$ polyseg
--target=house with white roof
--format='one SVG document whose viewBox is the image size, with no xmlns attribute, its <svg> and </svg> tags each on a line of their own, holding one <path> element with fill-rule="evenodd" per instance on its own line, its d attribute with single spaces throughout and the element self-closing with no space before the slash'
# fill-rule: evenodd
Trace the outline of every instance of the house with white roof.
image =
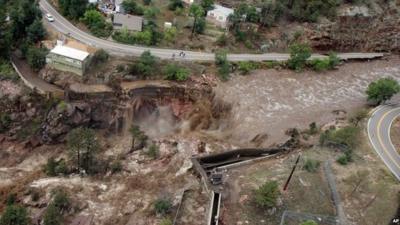
<svg viewBox="0 0 400 225">
<path fill-rule="evenodd" d="M 228 26 L 228 20 L 230 15 L 234 13 L 234 11 L 233 9 L 222 6 L 223 5 L 214 4 L 214 9 L 211 10 L 207 12 L 207 16 L 206 19 L 210 22 L 214 23 L 217 26 L 223 28 L 227 28 Z"/>
<path fill-rule="evenodd" d="M 90 53 L 82 50 L 65 45 L 59 42 L 50 52 L 46 57 L 46 62 L 49 67 L 62 71 L 72 72 L 78 75 L 83 76 L 90 62 Z"/>
</svg>

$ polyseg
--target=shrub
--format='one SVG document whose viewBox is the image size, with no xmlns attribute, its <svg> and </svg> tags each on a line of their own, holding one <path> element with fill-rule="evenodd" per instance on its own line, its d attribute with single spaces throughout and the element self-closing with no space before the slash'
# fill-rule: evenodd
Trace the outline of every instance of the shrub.
<svg viewBox="0 0 400 225">
<path fill-rule="evenodd" d="M 349 126 L 336 130 L 332 129 L 328 130 L 321 134 L 320 139 L 320 145 L 331 146 L 343 147 L 346 149 L 354 149 L 359 143 L 359 139 L 358 141 L 360 130 L 358 127 L 350 126 Z"/>
<path fill-rule="evenodd" d="M 167 27 L 164 31 L 164 40 L 169 43 L 170 42 L 175 43 L 175 41 L 177 34 L 177 28 L 173 26 L 174 27 L 168 28 Z"/>
<path fill-rule="evenodd" d="M 147 155 L 153 159 L 154 159 L 158 158 L 159 154 L 159 147 L 157 145 L 153 144 L 151 145 L 150 146 L 147 152 L 146 153 Z"/>
<path fill-rule="evenodd" d="M 66 210 L 70 207 L 70 202 L 69 198 L 67 194 L 64 190 L 60 189 L 57 190 L 56 191 L 55 189 L 52 203 L 61 213 L 61 211 Z"/>
<path fill-rule="evenodd" d="M 309 172 L 316 172 L 320 165 L 320 162 L 316 160 L 310 159 L 306 159 L 305 163 L 304 164 L 303 169 L 304 169 Z"/>
<path fill-rule="evenodd" d="M 15 81 L 19 80 L 19 77 L 15 71 L 12 66 L 8 61 L 0 59 L 0 80 L 8 80 Z"/>
<path fill-rule="evenodd" d="M 315 221 L 311 220 L 308 220 L 303 222 L 299 225 L 318 225 Z"/>
<path fill-rule="evenodd" d="M 167 64 L 164 70 L 165 75 L 165 79 L 170 80 L 184 81 L 188 79 L 189 75 L 189 71 L 185 68 L 178 66 L 180 65 L 174 64 Z"/>
<path fill-rule="evenodd" d="M 320 72 L 321 71 L 325 71 L 329 69 L 330 68 L 329 59 L 314 59 L 309 62 L 309 63 L 313 70 Z"/>
<path fill-rule="evenodd" d="M 171 209 L 172 205 L 171 201 L 169 199 L 165 199 L 161 198 L 161 199 L 156 200 L 154 204 L 154 209 L 157 214 L 164 215 L 168 213 L 169 213 L 170 209 Z"/>
<path fill-rule="evenodd" d="M 171 219 L 167 218 L 165 218 L 161 220 L 160 225 L 173 225 L 173 221 L 172 223 Z"/>
<path fill-rule="evenodd" d="M 60 225 L 61 223 L 61 214 L 57 208 L 54 204 L 50 204 L 47 208 L 44 215 L 43 220 L 44 225 Z"/>
<path fill-rule="evenodd" d="M 358 126 L 359 122 L 360 122 L 364 119 L 367 118 L 368 114 L 369 113 L 367 109 L 362 109 L 358 111 L 353 115 L 353 116 L 349 118 L 349 122 L 353 124 L 354 126 Z"/>
<path fill-rule="evenodd" d="M 143 31 L 139 32 L 132 32 L 126 29 L 122 29 L 113 33 L 112 38 L 118 42 L 128 44 L 139 44 L 148 45 L 157 44 L 153 42 L 154 38 L 154 32 L 148 29 L 144 29 Z"/>
<path fill-rule="evenodd" d="M 7 205 L 12 205 L 16 203 L 17 197 L 16 193 L 11 193 L 7 195 L 6 204 Z"/>
<path fill-rule="evenodd" d="M 238 63 L 238 67 L 239 71 L 241 71 L 242 74 L 247 74 L 252 71 L 252 70 L 257 69 L 257 65 L 255 63 L 247 61 L 243 61 Z"/>
<path fill-rule="evenodd" d="M 139 15 L 143 15 L 144 11 L 144 7 L 133 0 L 125 0 L 122 2 L 122 6 L 126 13 Z"/>
<path fill-rule="evenodd" d="M 99 49 L 99 50 L 95 52 L 93 56 L 92 61 L 94 64 L 98 64 L 106 62 L 109 58 L 110 57 L 108 53 L 103 49 Z"/>
<path fill-rule="evenodd" d="M 392 96 L 400 92 L 400 86 L 396 80 L 390 77 L 386 78 L 382 78 L 377 81 L 370 83 L 366 92 L 368 96 L 368 100 L 371 101 L 376 102 L 374 103 L 379 104 L 383 103 L 392 98 Z"/>
<path fill-rule="evenodd" d="M 143 77 L 147 77 L 153 75 L 155 71 L 156 59 L 150 52 L 151 51 L 144 51 L 139 58 L 137 63 L 131 66 L 130 65 L 129 72 L 134 75 L 139 75 Z"/>
<path fill-rule="evenodd" d="M 225 46 L 227 44 L 228 40 L 226 33 L 222 33 L 224 34 L 220 35 L 216 41 L 216 44 L 220 46 Z"/>
<path fill-rule="evenodd" d="M 349 158 L 347 154 L 342 154 L 344 155 L 339 156 L 336 161 L 340 164 L 342 165 L 346 165 L 352 160 L 349 160 Z"/>
<path fill-rule="evenodd" d="M 319 131 L 319 130 L 315 122 L 313 122 L 309 124 L 309 128 L 307 133 L 310 135 L 314 135 L 318 133 Z"/>
<path fill-rule="evenodd" d="M 336 53 L 330 53 L 328 59 L 329 59 L 330 69 L 333 69 L 340 64 L 340 59 L 337 55 Z"/>
<path fill-rule="evenodd" d="M 229 79 L 230 68 L 231 66 L 227 58 L 227 52 L 223 50 L 224 51 L 220 51 L 216 52 L 215 57 L 215 63 L 218 67 L 218 74 L 221 79 L 221 80 L 225 81 Z"/>
<path fill-rule="evenodd" d="M 305 44 L 294 44 L 289 47 L 290 49 L 290 58 L 288 61 L 288 67 L 293 70 L 300 71 L 304 68 L 307 62 L 307 61 L 311 56 L 311 49 L 309 45 Z"/>
<path fill-rule="evenodd" d="M 122 167 L 123 169 L 121 162 L 119 160 L 115 160 L 111 163 L 110 167 L 111 171 L 113 174 L 118 172 L 122 171 Z"/>
<path fill-rule="evenodd" d="M 0 225 L 28 225 L 29 223 L 29 221 L 27 211 L 24 207 L 16 205 L 10 205 L 6 207 L 3 214 L 0 219 Z"/>
<path fill-rule="evenodd" d="M 55 176 L 57 175 L 56 171 L 57 163 L 55 159 L 53 158 L 55 157 L 50 157 L 50 159 L 49 157 L 45 166 L 45 169 L 44 169 L 47 176 Z"/>
<path fill-rule="evenodd" d="M 12 122 L 11 118 L 8 114 L 4 112 L 0 112 L 0 133 L 4 132 L 9 129 Z"/>
<path fill-rule="evenodd" d="M 258 206 L 265 208 L 270 208 L 275 206 L 280 193 L 277 181 L 269 181 L 271 182 L 267 182 L 256 190 L 255 193 L 255 201 Z"/>
<path fill-rule="evenodd" d="M 48 50 L 44 48 L 29 47 L 26 54 L 26 58 L 29 65 L 33 70 L 38 71 L 44 67 L 46 63 L 46 56 L 48 52 Z"/>
<path fill-rule="evenodd" d="M 170 0 L 170 2 L 168 6 L 168 7 L 171 11 L 175 11 L 175 10 L 184 8 L 184 4 L 182 0 Z"/>
</svg>

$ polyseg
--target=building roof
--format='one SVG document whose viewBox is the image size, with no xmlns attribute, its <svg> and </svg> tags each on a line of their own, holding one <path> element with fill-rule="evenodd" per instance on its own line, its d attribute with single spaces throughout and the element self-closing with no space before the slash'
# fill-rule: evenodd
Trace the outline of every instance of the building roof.
<svg viewBox="0 0 400 225">
<path fill-rule="evenodd" d="M 116 26 L 121 27 L 125 27 L 129 30 L 141 31 L 142 30 L 143 18 L 138 16 L 117 13 L 114 16 L 113 24 Z"/>
<path fill-rule="evenodd" d="M 76 49 L 62 45 L 58 45 L 50 51 L 52 53 L 70 58 L 82 61 L 86 59 L 89 55 L 89 53 L 87 52 Z"/>
<path fill-rule="evenodd" d="M 214 4 L 214 9 L 210 10 L 209 13 L 220 14 L 224 15 L 224 16 L 228 17 L 229 15 L 234 13 L 234 10 L 233 9 L 222 6 L 223 5 Z"/>
</svg>

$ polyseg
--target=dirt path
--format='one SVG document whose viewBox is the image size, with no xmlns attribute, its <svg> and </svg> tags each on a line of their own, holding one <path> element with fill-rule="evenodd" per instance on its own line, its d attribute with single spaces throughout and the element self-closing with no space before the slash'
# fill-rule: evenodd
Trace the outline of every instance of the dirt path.
<svg viewBox="0 0 400 225">
<path fill-rule="evenodd" d="M 216 89 L 217 94 L 227 101 L 233 103 L 233 117 L 231 122 L 234 126 L 230 130 L 232 140 L 244 145 L 256 135 L 260 133 L 267 133 L 269 137 L 264 145 L 281 142 L 287 138 L 283 133 L 290 127 L 306 128 L 312 121 L 320 124 L 329 122 L 336 117 L 331 111 L 341 109 L 351 112 L 365 104 L 365 90 L 370 82 L 383 77 L 390 76 L 400 79 L 400 57 L 394 56 L 386 60 L 380 60 L 369 62 L 358 62 L 346 63 L 337 70 L 324 73 L 317 73 L 310 71 L 299 73 L 286 70 L 260 70 L 246 76 L 234 76 L 230 81 L 220 84 Z"/>
<path fill-rule="evenodd" d="M 27 86 L 33 89 L 37 89 L 40 93 L 44 94 L 53 93 L 51 94 L 56 94 L 58 96 L 63 96 L 64 91 L 60 88 L 54 85 L 50 84 L 44 80 L 38 77 L 38 75 L 33 71 L 31 69 L 23 60 L 18 59 L 18 57 L 12 56 L 12 62 L 14 67 L 18 74 Z"/>
</svg>

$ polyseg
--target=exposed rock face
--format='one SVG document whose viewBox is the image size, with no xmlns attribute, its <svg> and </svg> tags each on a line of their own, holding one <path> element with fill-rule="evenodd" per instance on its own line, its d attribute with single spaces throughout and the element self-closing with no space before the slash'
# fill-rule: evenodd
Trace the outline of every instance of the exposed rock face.
<svg viewBox="0 0 400 225">
<path fill-rule="evenodd" d="M 91 104 L 88 102 L 74 102 L 72 103 L 66 103 L 53 108 L 48 114 L 45 122 L 42 128 L 41 133 L 41 138 L 44 143 L 52 143 L 62 141 L 67 133 L 72 129 L 79 126 L 89 126 L 100 128 L 106 128 L 110 125 L 109 121 L 113 121 L 113 108 L 109 105 L 98 103 Z"/>
<path fill-rule="evenodd" d="M 322 25 L 314 28 L 307 36 L 309 37 L 311 44 L 315 49 L 325 51 L 329 50 L 342 51 L 367 51 L 390 52 L 395 52 L 400 53 L 400 17 L 397 11 L 389 11 L 386 15 L 376 16 L 377 17 L 367 16 L 342 16 L 338 18 L 337 22 L 326 25 Z"/>
</svg>

